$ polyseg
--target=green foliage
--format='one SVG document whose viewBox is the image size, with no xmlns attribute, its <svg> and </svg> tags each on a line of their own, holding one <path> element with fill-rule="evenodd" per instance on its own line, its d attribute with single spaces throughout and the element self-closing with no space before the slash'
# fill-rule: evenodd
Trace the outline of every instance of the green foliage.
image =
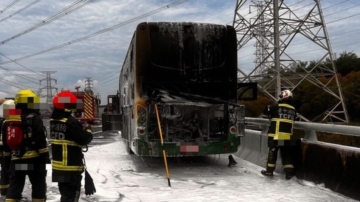
<svg viewBox="0 0 360 202">
<path fill-rule="evenodd" d="M 345 52 L 341 53 L 339 58 L 335 61 L 335 64 L 337 68 L 337 70 L 342 76 L 346 76 L 348 74 L 352 72 L 360 71 L 360 58 L 358 58 L 356 54 L 352 52 Z"/>
<path fill-rule="evenodd" d="M 272 104 L 271 100 L 268 98 L 262 95 L 258 95 L 257 100 L 253 101 L 243 101 L 239 103 L 245 105 L 245 116 L 250 117 L 259 117 L 263 112 L 266 106 Z"/>
<path fill-rule="evenodd" d="M 350 121 L 360 122 L 360 116 L 359 118 L 360 108 L 360 71 L 356 72 L 352 72 L 348 74 L 343 78 L 341 80 L 343 94 L 344 96 L 347 109 L 350 119 Z"/>
<path fill-rule="evenodd" d="M 335 62 L 339 74 L 337 76 L 340 83 L 350 121 L 349 125 L 355 125 L 360 126 L 360 60 L 355 53 L 349 52 L 340 53 L 340 57 Z M 300 114 L 312 121 L 317 122 L 321 120 L 323 112 L 334 106 L 339 100 L 307 80 L 303 80 L 294 90 L 294 105 Z M 318 132 L 317 133 L 318 140 L 321 141 L 338 144 L 349 146 L 360 147 L 360 137 L 354 136 L 350 136 L 339 134 L 333 134 Z M 258 100 L 254 101 L 242 102 L 246 107 L 246 116 L 251 117 L 259 117 L 262 113 L 265 106 L 273 102 L 259 92 Z M 317 65 L 321 65 L 327 67 L 331 67 L 331 62 L 328 58 L 323 64 L 319 64 L 315 61 L 305 62 L 300 62 L 290 67 L 299 73 L 310 71 Z M 322 77 L 317 79 L 324 84 L 337 95 L 338 91 L 336 81 L 334 77 Z M 304 131 L 300 130 L 295 130 L 294 135 L 304 136 Z M 269 75 L 274 72 L 268 72 Z M 263 78 L 267 80 L 271 78 Z"/>
<path fill-rule="evenodd" d="M 349 116 L 351 122 L 360 122 L 360 60 L 355 53 L 349 52 L 340 53 L 340 57 L 335 62 L 337 69 L 340 74 L 336 76 L 340 82 L 347 109 Z M 340 101 L 336 98 L 310 82 L 304 79 L 294 90 L 294 105 L 300 114 L 315 122 L 321 121 L 323 112 L 328 110 Z M 246 116 L 255 117 L 259 117 L 266 105 L 271 104 L 271 101 L 259 92 L 258 99 L 257 101 L 242 102 L 246 107 Z M 305 62 L 300 61 L 299 63 L 293 64 L 291 68 L 299 73 L 312 70 L 317 65 L 321 65 L 326 66 L 331 65 L 331 61 L 328 59 L 323 64 L 319 64 L 315 61 Z M 334 77 L 322 77 L 317 79 L 324 84 L 337 95 L 338 91 L 336 81 Z M 269 79 L 268 77 L 263 79 Z M 263 81 L 259 81 L 260 84 Z"/>
</svg>

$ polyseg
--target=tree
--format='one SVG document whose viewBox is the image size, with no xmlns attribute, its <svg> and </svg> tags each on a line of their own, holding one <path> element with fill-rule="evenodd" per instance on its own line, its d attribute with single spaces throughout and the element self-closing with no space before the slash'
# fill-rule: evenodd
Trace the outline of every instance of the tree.
<svg viewBox="0 0 360 202">
<path fill-rule="evenodd" d="M 245 116 L 250 117 L 259 117 L 261 114 L 262 116 L 263 111 L 265 108 L 265 106 L 272 104 L 271 100 L 268 98 L 264 96 L 260 95 L 258 95 L 257 100 L 253 101 L 243 101 L 239 103 L 245 105 Z"/>
<path fill-rule="evenodd" d="M 360 58 L 358 58 L 356 54 L 352 52 L 348 52 L 344 51 L 346 52 L 341 53 L 339 58 L 335 61 L 335 64 L 337 68 L 338 73 L 339 73 L 343 76 L 345 76 L 353 71 L 356 72 L 356 71 L 360 71 Z"/>
<path fill-rule="evenodd" d="M 360 120 L 359 113 L 360 115 L 360 71 L 356 72 L 352 72 L 346 75 L 346 77 L 342 78 L 341 82 L 342 84 L 343 93 L 345 100 L 346 105 L 350 120 L 350 121 L 359 122 Z"/>
</svg>

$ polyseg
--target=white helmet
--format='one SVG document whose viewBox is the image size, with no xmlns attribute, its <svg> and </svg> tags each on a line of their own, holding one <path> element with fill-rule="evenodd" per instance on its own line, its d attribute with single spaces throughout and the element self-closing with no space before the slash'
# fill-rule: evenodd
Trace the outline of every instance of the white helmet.
<svg viewBox="0 0 360 202">
<path fill-rule="evenodd" d="M 7 100 L 3 102 L 3 117 L 6 118 L 14 118 L 19 116 L 20 115 L 16 113 L 20 113 L 16 111 L 12 111 L 17 107 L 15 107 L 15 103 L 14 100 Z"/>
<path fill-rule="evenodd" d="M 291 91 L 289 90 L 283 90 L 279 96 L 281 100 L 288 99 L 292 99 L 293 97 L 293 95 Z"/>
<path fill-rule="evenodd" d="M 14 100 L 5 100 L 3 103 L 3 105 L 11 106 L 15 106 L 15 104 Z"/>
</svg>

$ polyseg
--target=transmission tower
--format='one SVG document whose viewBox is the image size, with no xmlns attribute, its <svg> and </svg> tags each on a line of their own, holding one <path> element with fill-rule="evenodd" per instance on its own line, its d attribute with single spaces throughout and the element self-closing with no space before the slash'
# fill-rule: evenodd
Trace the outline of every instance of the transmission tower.
<svg viewBox="0 0 360 202">
<path fill-rule="evenodd" d="M 258 67 L 255 72 L 256 75 L 260 75 L 264 74 L 267 68 L 269 60 L 266 58 L 271 47 L 269 42 L 266 37 L 266 32 L 267 28 L 265 22 L 265 20 L 271 18 L 271 16 L 267 14 L 271 13 L 270 12 L 262 13 L 265 8 L 265 3 L 263 2 L 259 2 L 253 6 L 256 8 L 257 15 L 259 15 L 259 19 L 260 23 L 257 27 L 254 27 L 254 33 L 255 33 L 258 40 L 256 40 L 255 45 L 255 66 L 259 66 Z"/>
<path fill-rule="evenodd" d="M 51 105 L 53 96 L 52 90 L 55 89 L 56 93 L 55 94 L 57 93 L 57 88 L 52 86 L 52 85 L 51 81 L 55 81 L 55 86 L 57 81 L 58 80 L 51 78 L 51 74 L 55 73 L 57 71 L 42 71 L 41 73 L 45 74 L 46 76 L 46 78 L 40 80 L 40 86 L 42 81 L 46 81 L 46 86 L 39 89 L 38 96 L 41 97 L 46 97 L 46 103 Z M 41 95 L 41 91 L 44 89 L 46 89 L 47 94 L 44 96 Z"/>
<path fill-rule="evenodd" d="M 334 62 L 334 56 L 331 47 L 328 34 L 321 7 L 320 0 L 303 0 L 305 7 L 296 3 L 290 6 L 286 4 L 284 0 L 269 0 L 257 1 L 237 0 L 233 23 L 238 35 L 238 50 L 239 60 L 238 75 L 239 83 L 253 82 L 257 82 L 259 90 L 272 100 L 276 101 L 282 89 L 289 89 L 292 91 L 298 87 L 302 82 L 306 81 L 321 89 L 329 95 L 336 101 L 335 105 L 327 109 L 323 114 L 321 122 L 348 122 L 349 118 L 337 75 L 337 71 Z M 245 53 L 255 52 L 255 59 L 251 62 L 242 64 L 242 59 L 247 59 Z M 306 56 L 315 57 L 313 66 L 309 67 L 308 63 L 300 62 Z M 319 80 L 320 77 L 327 77 L 331 82 L 324 83 Z M 336 90 L 329 84 L 333 82 L 336 83 Z M 304 49 L 309 50 L 300 54 L 299 49 Z M 316 53 L 310 52 L 316 49 Z M 305 120 L 308 121 L 305 117 L 301 117 Z"/>
<path fill-rule="evenodd" d="M 91 78 L 90 77 L 86 77 L 85 80 L 85 87 L 84 91 L 86 92 L 93 93 L 93 82 Z"/>
</svg>

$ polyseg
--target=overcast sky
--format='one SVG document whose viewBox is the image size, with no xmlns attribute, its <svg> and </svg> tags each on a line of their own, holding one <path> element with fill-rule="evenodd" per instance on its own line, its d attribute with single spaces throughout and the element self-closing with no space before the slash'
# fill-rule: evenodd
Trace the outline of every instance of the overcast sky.
<svg viewBox="0 0 360 202">
<path fill-rule="evenodd" d="M 12 97 L 21 88 L 30 88 L 36 91 L 40 88 L 44 88 L 47 83 L 40 71 L 56 71 L 50 76 L 57 81 L 55 86 L 54 80 L 51 84 L 59 90 L 64 89 L 74 90 L 75 86 L 83 86 L 85 77 L 90 77 L 94 83 L 94 93 L 100 93 L 104 104 L 107 95 L 117 93 L 119 73 L 131 38 L 137 24 L 144 21 L 185 21 L 206 22 L 220 24 L 232 24 L 236 2 L 236 0 L 185 0 L 181 1 L 171 0 L 60 0 L 0 0 L 0 72 L 1 76 L 0 97 Z M 360 40 L 358 36 L 360 31 L 360 2 L 356 0 L 327 0 L 321 1 L 333 51 L 338 55 L 345 51 L 352 51 L 360 56 Z M 307 61 L 317 59 L 317 48 L 310 45 L 312 43 L 299 43 L 296 52 L 301 56 L 300 60 Z M 309 5 L 314 5 L 313 0 L 290 0 L 285 2 L 300 14 L 308 12 Z M 250 70 L 253 66 L 253 54 L 254 48 L 244 52 L 239 59 L 239 68 Z M 50 51 L 48 50 L 98 32 L 118 24 L 116 28 L 70 45 Z M 54 15 L 72 6 L 66 15 Z M 244 15 L 249 11 L 249 5 L 241 7 Z M 180 2 L 176 5 L 165 7 L 174 2 Z M 46 94 L 46 89 L 42 89 L 42 94 Z M 159 11 L 149 15 L 149 13 L 155 10 Z M 17 59 L 17 63 L 8 61 Z"/>
</svg>

